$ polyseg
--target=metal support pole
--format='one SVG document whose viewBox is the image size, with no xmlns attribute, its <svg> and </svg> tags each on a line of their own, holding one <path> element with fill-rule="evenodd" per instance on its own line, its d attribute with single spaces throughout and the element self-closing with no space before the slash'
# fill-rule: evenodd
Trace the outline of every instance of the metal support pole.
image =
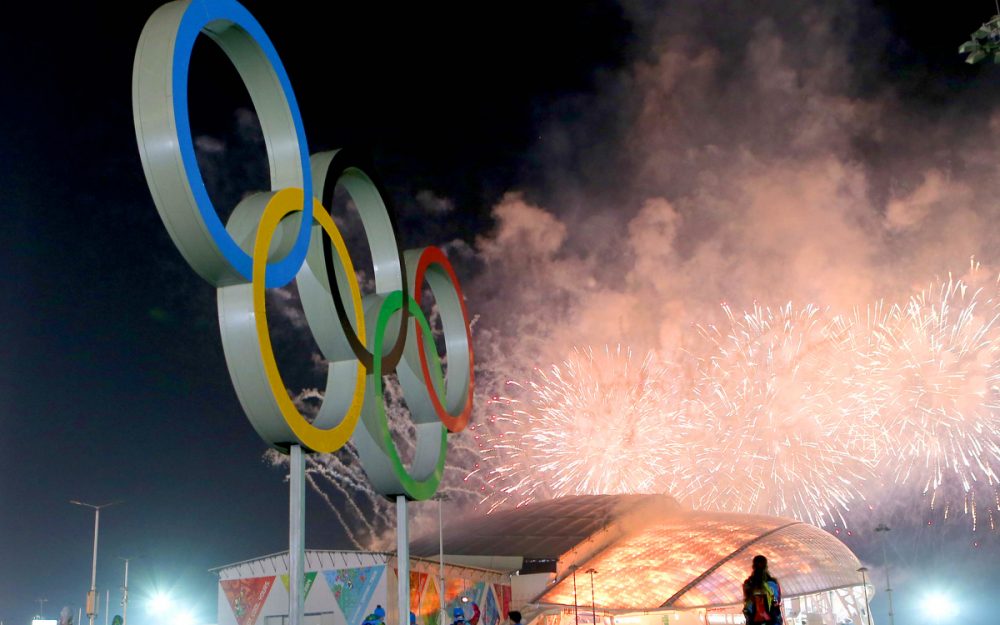
<svg viewBox="0 0 1000 625">
<path fill-rule="evenodd" d="M 574 613 L 575 625 L 579 625 L 578 610 L 577 590 L 576 577 L 576 573 L 577 567 L 575 564 L 571 567 L 573 579 L 574 601 Z"/>
<path fill-rule="evenodd" d="M 892 582 L 889 581 L 889 563 L 886 561 L 885 570 L 885 595 L 889 602 L 889 625 L 896 625 L 896 618 L 892 611 Z M 882 543 L 882 558 L 885 559 L 885 543 Z"/>
<path fill-rule="evenodd" d="M 586 572 L 590 574 L 591 587 L 592 593 L 592 616 L 594 625 L 597 625 L 596 610 L 595 594 L 594 587 L 594 574 L 598 572 L 593 568 L 589 568 Z"/>
<path fill-rule="evenodd" d="M 894 615 L 891 584 L 889 566 L 887 560 L 885 564 L 886 582 L 886 588 L 888 603 L 888 607 L 889 625 L 894 625 Z M 885 558 L 885 545 L 884 541 L 882 546 L 884 558 Z"/>
<path fill-rule="evenodd" d="M 304 545 L 305 523 L 305 475 L 304 456 L 301 446 L 295 444 L 290 447 L 289 508 L 289 625 L 304 625 L 304 583 L 305 549 Z"/>
<path fill-rule="evenodd" d="M 888 607 L 889 625 L 894 625 L 894 615 L 892 599 L 892 591 L 890 579 L 889 565 L 886 553 L 886 536 L 890 528 L 881 522 L 875 529 L 876 533 L 880 534 L 881 538 L 881 545 L 883 556 L 883 564 L 885 568 L 886 580 L 886 588 L 888 603 Z"/>
<path fill-rule="evenodd" d="M 872 620 L 870 605 L 867 587 L 866 572 L 869 570 L 865 567 L 862 567 L 857 570 L 862 574 L 863 590 L 865 600 L 866 618 L 868 625 L 873 625 Z"/>
<path fill-rule="evenodd" d="M 94 625 L 94 619 L 98 612 L 98 604 L 99 600 L 97 596 L 96 585 L 96 570 L 98 543 L 99 525 L 99 513 L 102 508 L 115 505 L 121 501 L 116 501 L 99 505 L 95 505 L 74 500 L 70 500 L 72 504 L 90 508 L 95 511 L 94 539 L 93 546 L 91 586 L 87 594 L 86 607 L 90 625 Z"/>
<path fill-rule="evenodd" d="M 105 613 L 105 625 L 109 625 L 109 616 L 110 610 L 109 606 L 110 600 L 110 589 L 106 590 Z"/>
<path fill-rule="evenodd" d="M 444 625 L 447 621 L 445 601 L 445 585 L 444 562 L 443 537 L 443 516 L 442 509 L 444 496 L 439 496 L 438 503 L 439 531 L 439 577 L 440 609 L 441 614 L 439 624 Z"/>
<path fill-rule="evenodd" d="M 409 556 L 408 533 L 407 500 L 404 495 L 397 495 L 396 499 L 397 521 L 397 554 L 399 625 L 409 625 Z"/>
<path fill-rule="evenodd" d="M 87 601 L 87 612 L 90 625 L 94 625 L 95 618 L 98 611 L 98 602 L 96 592 L 96 568 L 98 544 L 98 540 L 99 518 L 100 508 L 95 508 L 94 542 L 93 545 L 92 571 L 91 585 Z"/>
<path fill-rule="evenodd" d="M 123 610 L 122 617 L 122 625 L 127 625 L 127 616 L 128 594 L 128 580 L 129 558 L 123 558 L 125 563 L 124 576 L 122 606 Z"/>
</svg>

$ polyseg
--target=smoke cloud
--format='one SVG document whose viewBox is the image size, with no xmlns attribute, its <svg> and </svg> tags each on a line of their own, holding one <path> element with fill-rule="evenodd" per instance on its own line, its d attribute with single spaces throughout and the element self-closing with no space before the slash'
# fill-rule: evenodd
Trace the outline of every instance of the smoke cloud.
<svg viewBox="0 0 1000 625">
<path fill-rule="evenodd" d="M 952 103 L 930 105 L 908 99 L 878 68 L 887 36 L 874 9 L 862 3 L 842 2 L 813 6 L 778 3 L 673 2 L 663 6 L 627 5 L 640 35 L 630 65 L 617 74 L 601 78 L 597 92 L 572 99 L 561 116 L 549 122 L 533 155 L 537 182 L 508 194 L 494 208 L 495 229 L 475 242 L 484 269 L 472 288 L 474 308 L 518 350 L 510 350 L 510 372 L 559 360 L 576 344 L 621 343 L 671 352 L 683 347 L 691 325 L 720 319 L 722 301 L 741 311 L 757 302 L 767 306 L 816 304 L 839 314 L 881 299 L 898 302 L 935 278 L 964 272 L 973 256 L 987 265 L 994 264 L 997 175 L 994 150 L 998 122 L 990 110 L 968 111 L 973 89 Z"/>
<path fill-rule="evenodd" d="M 946 99 L 926 97 L 907 79 L 886 70 L 886 51 L 893 43 L 884 15 L 867 2 L 845 1 L 812 5 L 767 2 L 741 3 L 681 1 L 666 3 L 624 2 L 637 36 L 623 69 L 598 75 L 594 92 L 568 97 L 556 105 L 529 157 L 534 168 L 493 207 L 494 228 L 476 239 L 474 248 L 481 270 L 467 288 L 471 309 L 482 315 L 476 337 L 484 396 L 504 394 L 504 381 L 529 378 L 533 369 L 563 362 L 577 348 L 625 345 L 640 354 L 647 350 L 671 361 L 705 354 L 700 327 L 727 325 L 725 310 L 816 306 L 828 317 L 899 303 L 951 274 L 975 283 L 996 272 L 999 113 L 988 85 L 975 83 L 973 69 Z M 891 480 L 862 490 L 898 492 L 878 509 L 919 524 L 951 505 L 951 517 L 962 514 L 963 502 L 942 496 L 933 512 L 917 479 L 903 492 Z M 854 501 L 855 517 L 864 523 L 869 502 Z M 995 498 L 995 488 L 981 483 L 980 503 Z M 975 275 L 969 270 L 972 257 L 983 266 Z"/>
</svg>

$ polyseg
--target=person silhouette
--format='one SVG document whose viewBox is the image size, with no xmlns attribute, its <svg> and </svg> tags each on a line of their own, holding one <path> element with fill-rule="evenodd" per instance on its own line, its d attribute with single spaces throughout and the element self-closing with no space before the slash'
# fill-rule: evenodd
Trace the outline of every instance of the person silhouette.
<svg viewBox="0 0 1000 625">
<path fill-rule="evenodd" d="M 780 586 L 777 579 L 769 574 L 767 557 L 757 554 L 752 561 L 752 573 L 743 583 L 744 606 L 743 611 L 747 625 L 765 624 L 770 625 L 783 625 L 783 617 L 781 609 L 781 602 L 782 598 Z"/>
</svg>

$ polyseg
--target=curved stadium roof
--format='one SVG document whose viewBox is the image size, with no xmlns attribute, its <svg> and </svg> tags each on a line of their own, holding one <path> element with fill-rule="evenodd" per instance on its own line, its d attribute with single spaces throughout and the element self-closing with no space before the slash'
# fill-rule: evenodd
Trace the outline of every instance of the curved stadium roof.
<svg viewBox="0 0 1000 625">
<path fill-rule="evenodd" d="M 816 527 L 791 519 L 757 515 L 685 511 L 670 497 L 650 495 L 571 497 L 548 501 L 471 520 L 466 517 L 446 530 L 445 552 L 452 555 L 511 556 L 558 560 L 558 577 L 533 603 L 568 606 L 575 604 L 571 566 L 575 564 L 581 577 L 586 569 L 595 568 L 594 591 L 597 607 L 614 611 L 703 608 L 738 604 L 742 601 L 741 585 L 750 568 L 750 561 L 758 552 L 768 557 L 772 574 L 778 578 L 786 598 L 861 585 L 856 571 L 861 564 L 851 551 L 832 535 Z M 429 555 L 437 551 L 437 535 L 415 542 L 412 553 Z M 589 586 L 589 579 L 577 580 L 578 585 Z"/>
</svg>

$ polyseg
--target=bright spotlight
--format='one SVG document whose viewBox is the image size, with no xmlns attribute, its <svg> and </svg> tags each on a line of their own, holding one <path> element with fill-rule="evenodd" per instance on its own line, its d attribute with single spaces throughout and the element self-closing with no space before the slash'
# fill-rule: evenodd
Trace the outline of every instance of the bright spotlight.
<svg viewBox="0 0 1000 625">
<path fill-rule="evenodd" d="M 923 601 L 921 606 L 926 613 L 933 614 L 947 614 L 954 615 L 958 613 L 958 607 L 950 597 L 942 593 L 936 592 L 928 595 Z"/>
<path fill-rule="evenodd" d="M 162 615 L 171 610 L 172 605 L 172 601 L 170 597 L 164 593 L 158 592 L 152 596 L 148 604 L 148 611 L 153 614 Z"/>
</svg>

